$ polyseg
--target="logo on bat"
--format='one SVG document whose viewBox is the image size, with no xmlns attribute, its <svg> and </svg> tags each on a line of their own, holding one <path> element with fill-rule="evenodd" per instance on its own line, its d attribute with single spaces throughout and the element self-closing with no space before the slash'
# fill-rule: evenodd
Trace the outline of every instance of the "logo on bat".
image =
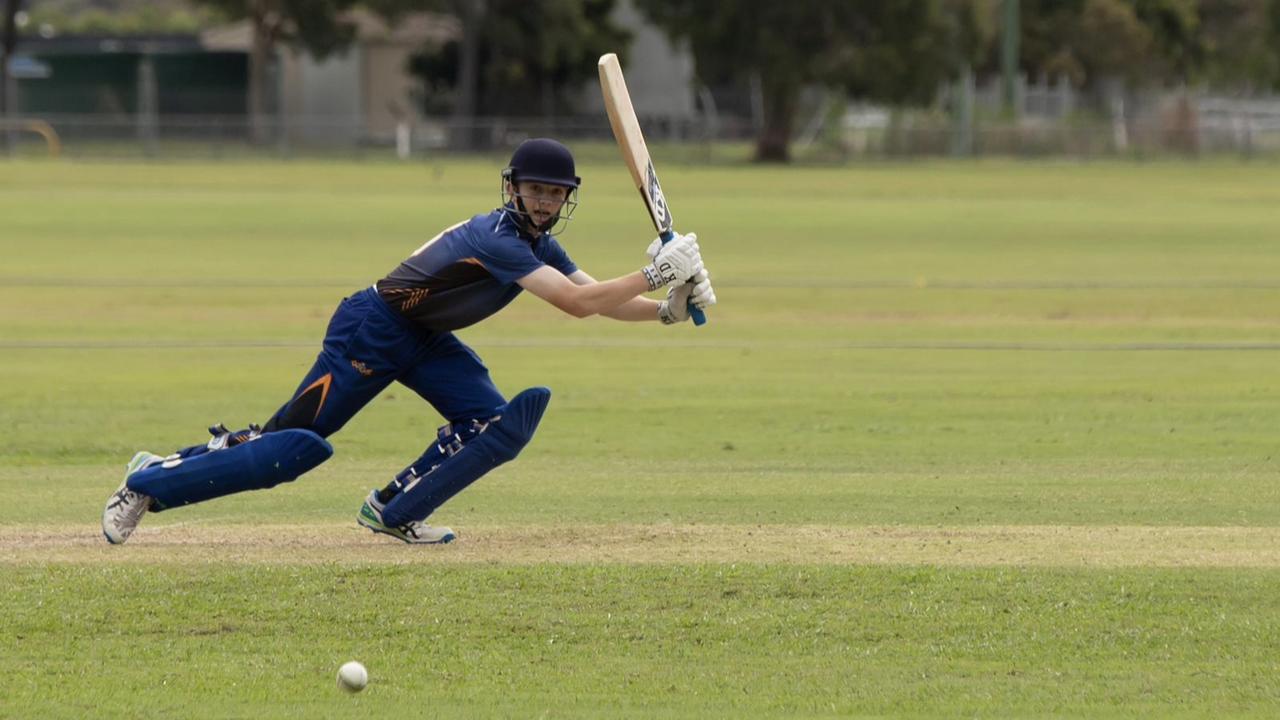
<svg viewBox="0 0 1280 720">
<path fill-rule="evenodd" d="M 669 230 L 674 224 L 655 172 L 651 158 L 647 167 L 647 196 L 654 214 L 658 221 L 659 227 L 664 230 Z"/>
</svg>

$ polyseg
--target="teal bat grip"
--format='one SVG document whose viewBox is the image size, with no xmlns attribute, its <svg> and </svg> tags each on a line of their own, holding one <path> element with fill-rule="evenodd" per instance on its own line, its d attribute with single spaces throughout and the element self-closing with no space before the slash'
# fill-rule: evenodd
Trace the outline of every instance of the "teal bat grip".
<svg viewBox="0 0 1280 720">
<path fill-rule="evenodd" d="M 707 321 L 705 314 L 701 309 L 697 308 L 690 302 L 687 307 L 690 316 L 696 326 L 704 325 Z M 671 230 L 667 230 L 660 233 L 660 237 L 661 241 L 664 245 L 674 239 L 675 233 Z"/>
</svg>

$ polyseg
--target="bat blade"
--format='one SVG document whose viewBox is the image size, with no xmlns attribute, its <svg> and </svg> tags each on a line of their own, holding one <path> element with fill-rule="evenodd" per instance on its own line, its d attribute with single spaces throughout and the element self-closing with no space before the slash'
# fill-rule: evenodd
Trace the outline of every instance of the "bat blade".
<svg viewBox="0 0 1280 720">
<path fill-rule="evenodd" d="M 598 67 L 605 108 L 614 134 L 626 164 L 636 186 L 640 192 L 656 229 L 663 235 L 672 232 L 673 222 L 670 211 L 663 194 L 628 91 L 619 61 L 615 54 L 609 53 L 600 58 Z"/>
<path fill-rule="evenodd" d="M 605 106 L 612 130 L 633 180 L 641 195 L 653 223 L 664 243 L 674 238 L 673 219 L 646 144 L 627 88 L 619 60 L 614 53 L 602 55 L 598 62 L 598 70 Z M 688 310 L 696 325 L 703 325 L 707 319 L 702 311 L 690 305 Z"/>
</svg>

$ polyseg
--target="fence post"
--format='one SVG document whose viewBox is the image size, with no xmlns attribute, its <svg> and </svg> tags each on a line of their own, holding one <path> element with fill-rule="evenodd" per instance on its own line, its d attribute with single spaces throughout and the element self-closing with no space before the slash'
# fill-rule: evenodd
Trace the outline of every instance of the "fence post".
<svg viewBox="0 0 1280 720">
<path fill-rule="evenodd" d="M 1016 85 L 1018 73 L 1020 29 L 1019 0 L 1003 0 L 1002 16 L 1001 51 L 1002 92 L 1004 113 L 1011 119 L 1016 119 L 1020 108 L 1016 94 Z"/>
<path fill-rule="evenodd" d="M 955 90 L 952 99 L 952 122 L 951 155 L 966 157 L 973 154 L 973 138 L 975 79 L 971 64 L 965 63 L 957 80 L 954 85 Z"/>
<path fill-rule="evenodd" d="M 144 154 L 148 157 L 154 157 L 157 153 L 158 99 L 158 91 L 153 57 L 147 48 L 143 48 L 143 52 L 139 58 L 136 70 L 137 104 L 135 120 L 137 137 L 142 143 Z"/>
<path fill-rule="evenodd" d="M 402 120 L 397 123 L 395 132 L 397 157 L 401 160 L 408 160 L 411 153 L 411 129 L 409 123 Z"/>
</svg>

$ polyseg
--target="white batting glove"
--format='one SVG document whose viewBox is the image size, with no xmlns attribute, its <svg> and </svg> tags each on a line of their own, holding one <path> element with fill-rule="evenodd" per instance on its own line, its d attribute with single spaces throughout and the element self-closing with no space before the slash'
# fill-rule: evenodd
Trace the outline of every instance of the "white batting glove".
<svg viewBox="0 0 1280 720">
<path fill-rule="evenodd" d="M 691 233 L 687 235 L 678 235 L 672 240 L 664 245 L 660 243 L 652 263 L 641 269 L 651 291 L 674 282 L 683 282 L 698 273 L 703 268 L 696 235 Z"/>
<path fill-rule="evenodd" d="M 666 300 L 660 303 L 658 310 L 658 318 L 664 324 L 676 324 L 686 321 L 689 317 L 689 304 L 704 310 L 717 302 L 710 280 L 709 272 L 703 269 L 687 282 L 669 288 Z"/>
<path fill-rule="evenodd" d="M 717 300 L 714 290 L 710 281 L 710 272 L 704 268 L 689 281 L 694 286 L 689 299 L 696 308 L 703 310 L 716 304 Z"/>
</svg>

